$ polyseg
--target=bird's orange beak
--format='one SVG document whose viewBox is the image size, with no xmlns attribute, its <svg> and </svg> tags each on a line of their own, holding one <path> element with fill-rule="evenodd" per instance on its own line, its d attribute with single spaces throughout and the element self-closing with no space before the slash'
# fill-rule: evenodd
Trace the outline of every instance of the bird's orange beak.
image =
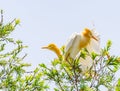
<svg viewBox="0 0 120 91">
<path fill-rule="evenodd" d="M 99 40 L 95 37 L 93 36 L 92 36 L 93 39 L 97 41 Z"/>
<path fill-rule="evenodd" d="M 42 49 L 48 49 L 48 46 L 43 46 Z"/>
</svg>

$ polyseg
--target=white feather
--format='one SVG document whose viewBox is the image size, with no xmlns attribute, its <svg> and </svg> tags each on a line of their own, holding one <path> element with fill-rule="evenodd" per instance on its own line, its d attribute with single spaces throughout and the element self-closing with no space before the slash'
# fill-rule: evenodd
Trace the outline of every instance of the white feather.
<svg viewBox="0 0 120 91">
<path fill-rule="evenodd" d="M 68 39 L 66 43 L 65 51 L 69 51 L 68 50 L 72 45 L 75 38 L 78 33 L 76 33 L 76 32 L 72 34 Z"/>
<path fill-rule="evenodd" d="M 79 43 L 81 39 L 81 34 L 79 33 L 73 33 L 72 35 L 68 40 L 66 44 L 65 53 L 66 53 L 65 58 L 69 55 L 68 54 L 71 54 L 69 56 L 74 59 L 75 59 L 76 56 L 80 50 L 79 47 Z M 71 53 L 69 53 L 69 52 L 70 52 Z"/>
<path fill-rule="evenodd" d="M 80 67 L 82 71 L 82 73 L 84 73 L 89 70 L 92 65 L 93 65 L 93 61 L 91 57 L 90 56 L 86 56 L 86 58 L 84 58 L 86 59 L 80 58 Z"/>
<path fill-rule="evenodd" d="M 92 31 L 92 35 L 99 41 L 97 41 L 91 38 L 91 40 L 87 47 L 86 47 L 89 52 L 94 52 L 98 54 L 100 53 L 100 39 L 98 34 L 94 31 Z"/>
</svg>

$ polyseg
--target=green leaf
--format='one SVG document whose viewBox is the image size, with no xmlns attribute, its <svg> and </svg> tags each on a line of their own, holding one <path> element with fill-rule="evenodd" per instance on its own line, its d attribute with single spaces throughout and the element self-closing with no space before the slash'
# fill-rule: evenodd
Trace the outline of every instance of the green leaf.
<svg viewBox="0 0 120 91">
<path fill-rule="evenodd" d="M 59 89 L 58 88 L 54 88 L 54 91 L 59 91 Z"/>
<path fill-rule="evenodd" d="M 63 46 L 59 49 L 61 50 L 63 55 L 64 55 L 65 51 L 65 46 Z"/>
<path fill-rule="evenodd" d="M 5 39 L 9 42 L 15 43 L 13 38 L 7 38 Z"/>
<path fill-rule="evenodd" d="M 56 75 L 58 75 L 58 71 L 56 69 L 52 69 L 51 74 Z"/>
<path fill-rule="evenodd" d="M 16 26 L 18 24 L 20 24 L 20 19 L 16 19 L 15 22 Z"/>
<path fill-rule="evenodd" d="M 37 66 L 36 69 L 35 68 L 34 73 L 36 73 L 40 70 L 39 69 Z"/>
<path fill-rule="evenodd" d="M 54 59 L 54 61 L 52 61 L 52 65 L 55 66 L 58 64 L 59 64 L 59 60 L 58 59 Z"/>
<path fill-rule="evenodd" d="M 5 66 L 7 63 L 7 61 L 3 60 L 1 60 L 0 63 L 1 66 Z"/>
<path fill-rule="evenodd" d="M 120 91 L 120 79 L 119 77 L 117 84 L 115 88 L 115 91 Z"/>
<path fill-rule="evenodd" d="M 111 44 L 112 46 L 112 41 L 110 40 L 108 40 L 107 43 L 107 51 L 110 50 Z"/>
<path fill-rule="evenodd" d="M 0 47 L 0 51 L 3 51 L 5 47 L 6 44 L 2 44 Z"/>
<path fill-rule="evenodd" d="M 16 42 L 17 44 L 21 44 L 23 42 L 21 40 L 17 40 Z"/>
<path fill-rule="evenodd" d="M 81 57 L 85 59 L 86 55 L 87 54 L 85 50 L 81 50 L 80 57 Z"/>
<path fill-rule="evenodd" d="M 46 68 L 47 68 L 45 64 L 43 63 L 38 65 L 41 67 Z"/>
<path fill-rule="evenodd" d="M 95 60 L 95 58 L 99 55 L 94 52 L 92 52 L 91 55 L 93 60 Z"/>
<path fill-rule="evenodd" d="M 21 63 L 21 67 L 27 67 L 31 66 L 31 64 L 25 63 Z"/>
</svg>

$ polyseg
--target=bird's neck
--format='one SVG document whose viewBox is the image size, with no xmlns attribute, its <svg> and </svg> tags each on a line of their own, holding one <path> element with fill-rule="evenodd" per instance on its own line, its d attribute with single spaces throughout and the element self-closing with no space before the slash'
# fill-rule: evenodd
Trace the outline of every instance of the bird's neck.
<svg viewBox="0 0 120 91">
<path fill-rule="evenodd" d="M 61 55 L 60 49 L 56 47 L 53 51 L 54 51 L 59 58 Z"/>
<path fill-rule="evenodd" d="M 80 44 L 80 48 L 83 48 L 87 46 L 90 42 L 90 38 L 86 36 L 83 36 L 82 34 L 82 39 Z"/>
</svg>

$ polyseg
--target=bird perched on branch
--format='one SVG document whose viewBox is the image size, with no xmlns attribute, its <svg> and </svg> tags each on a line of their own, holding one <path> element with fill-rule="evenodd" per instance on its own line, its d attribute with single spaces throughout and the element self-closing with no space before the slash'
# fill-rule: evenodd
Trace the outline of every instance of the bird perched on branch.
<svg viewBox="0 0 120 91">
<path fill-rule="evenodd" d="M 77 55 L 82 48 L 88 48 L 86 49 L 90 52 L 95 51 L 93 52 L 99 53 L 100 49 L 99 44 L 99 38 L 97 34 L 93 31 L 87 28 L 86 28 L 81 32 L 83 33 L 74 33 L 68 40 L 66 44 L 65 51 L 65 60 L 68 60 L 70 58 L 75 59 Z"/>
<path fill-rule="evenodd" d="M 43 49 L 47 49 L 53 51 L 58 57 L 58 59 L 61 55 L 60 49 L 53 43 L 51 43 L 48 45 L 41 48 Z"/>
<path fill-rule="evenodd" d="M 93 31 L 87 28 L 86 28 L 81 32 L 83 33 L 75 33 L 71 36 L 67 42 L 65 49 L 65 53 L 64 58 L 67 62 L 69 59 L 69 58 L 76 59 L 77 56 L 82 48 L 85 48 L 89 51 L 87 52 L 92 52 L 99 53 L 100 51 L 100 43 L 99 45 L 100 40 L 98 35 Z M 93 63 L 93 61 L 91 57 L 90 56 L 86 56 L 86 58 L 85 59 L 81 58 L 80 59 L 80 63 L 82 71 L 83 72 L 87 72 L 85 71 L 89 70 Z M 42 47 L 42 49 L 47 49 L 52 51 L 59 57 L 57 58 L 61 57 L 62 54 L 61 53 L 60 49 L 53 43 L 50 44 L 46 46 Z"/>
<path fill-rule="evenodd" d="M 66 44 L 65 51 L 65 59 L 66 59 L 70 58 L 75 59 L 77 55 L 82 48 L 87 48 L 88 51 L 91 52 L 99 53 L 100 51 L 100 40 L 98 34 L 97 34 L 93 31 L 87 28 L 86 28 L 81 32 L 83 33 L 73 33 L 72 35 L 68 40 Z M 51 43 L 48 45 L 41 48 L 44 49 L 48 49 L 54 52 L 54 54 L 55 52 L 58 57 L 62 56 L 61 55 L 60 49 L 53 43 Z"/>
</svg>

